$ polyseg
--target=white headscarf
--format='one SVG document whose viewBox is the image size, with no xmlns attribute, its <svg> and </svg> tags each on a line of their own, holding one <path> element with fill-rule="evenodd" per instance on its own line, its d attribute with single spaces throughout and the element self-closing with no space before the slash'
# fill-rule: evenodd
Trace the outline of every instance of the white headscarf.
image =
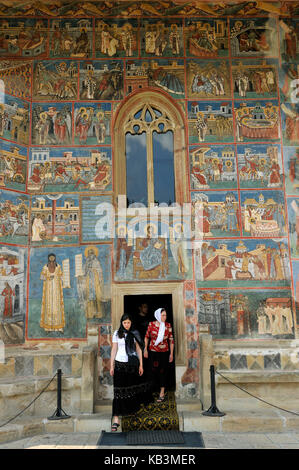
<svg viewBox="0 0 299 470">
<path fill-rule="evenodd" d="M 162 308 L 158 308 L 154 313 L 154 315 L 156 319 L 159 323 L 159 330 L 157 338 L 155 342 L 155 346 L 159 344 L 159 343 L 163 341 L 165 330 L 165 322 L 162 322 L 161 319 L 161 314 L 162 310 L 165 310 Z"/>
</svg>

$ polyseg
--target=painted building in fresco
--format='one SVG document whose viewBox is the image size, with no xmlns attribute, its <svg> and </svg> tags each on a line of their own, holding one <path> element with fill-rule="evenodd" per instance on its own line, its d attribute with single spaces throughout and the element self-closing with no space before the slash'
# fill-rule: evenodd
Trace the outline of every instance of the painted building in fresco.
<svg viewBox="0 0 299 470">
<path fill-rule="evenodd" d="M 299 96 L 298 88 L 299 54 L 299 2 L 247 2 L 234 3 L 158 2 L 103 2 L 89 3 L 62 2 L 15 7 L 0 4 L 0 336 L 6 347 L 44 344 L 50 356 L 54 339 L 56 347 L 72 341 L 79 348 L 89 343 L 91 331 L 98 346 L 100 397 L 109 398 L 112 381 L 109 372 L 111 333 L 128 307 L 137 313 L 139 302 L 149 303 L 151 313 L 169 295 L 169 317 L 175 331 L 178 394 L 198 395 L 200 370 L 199 337 L 201 328 L 207 328 L 216 345 L 229 344 L 241 350 L 245 340 L 247 349 L 265 343 L 279 355 L 281 344 L 289 345 L 298 337 L 299 279 Z M 50 279 L 47 265 L 50 254 L 56 259 L 55 276 Z M 227 361 L 225 369 L 238 368 L 233 360 Z M 285 361 L 275 365 L 276 370 L 284 370 Z M 242 365 L 250 370 L 250 360 Z M 51 304 L 53 295 L 59 306 Z"/>
</svg>

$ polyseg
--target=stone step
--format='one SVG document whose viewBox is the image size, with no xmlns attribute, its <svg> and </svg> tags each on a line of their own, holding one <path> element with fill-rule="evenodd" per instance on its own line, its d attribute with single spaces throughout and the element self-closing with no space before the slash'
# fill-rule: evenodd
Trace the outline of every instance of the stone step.
<svg viewBox="0 0 299 470">
<path fill-rule="evenodd" d="M 204 416 L 201 411 L 192 409 L 188 410 L 178 411 L 179 416 L 180 430 L 187 432 L 195 431 L 204 432 L 236 432 L 240 433 L 251 432 L 299 432 L 299 416 L 284 412 L 279 410 L 267 409 L 245 411 L 225 409 L 225 415 L 221 417 L 209 416 Z M 55 420 L 49 420 L 48 418 L 32 417 L 19 417 L 12 423 L 0 428 L 0 443 L 12 441 L 31 436 L 47 433 L 61 433 L 98 432 L 100 436 L 101 431 L 111 432 L 111 407 L 109 411 L 104 411 L 92 414 L 82 414 L 72 415 L 69 419 Z"/>
</svg>

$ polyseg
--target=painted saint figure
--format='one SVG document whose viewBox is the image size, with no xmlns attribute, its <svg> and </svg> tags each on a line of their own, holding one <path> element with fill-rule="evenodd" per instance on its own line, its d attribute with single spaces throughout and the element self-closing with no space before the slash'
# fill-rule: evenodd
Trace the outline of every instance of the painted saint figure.
<svg viewBox="0 0 299 470">
<path fill-rule="evenodd" d="M 15 292 L 14 291 L 11 287 L 8 282 L 5 282 L 5 287 L 1 294 L 4 298 L 4 303 L 3 316 L 7 318 L 8 317 L 12 317 L 13 313 L 13 296 L 15 296 Z"/>
<path fill-rule="evenodd" d="M 40 327 L 49 332 L 56 331 L 63 332 L 65 325 L 64 303 L 63 294 L 63 279 L 62 281 L 63 273 L 61 267 L 56 262 L 56 255 L 52 253 L 48 255 L 48 263 L 43 267 L 40 278 L 43 282 L 43 289 L 41 315 Z"/>
<path fill-rule="evenodd" d="M 87 319 L 98 318 L 102 318 L 103 312 L 101 301 L 103 300 L 103 271 L 100 262 L 97 257 L 98 255 L 98 249 L 92 246 L 88 246 L 85 251 L 86 261 L 83 270 L 83 276 L 77 277 L 79 297 L 85 306 L 86 317 Z"/>
</svg>

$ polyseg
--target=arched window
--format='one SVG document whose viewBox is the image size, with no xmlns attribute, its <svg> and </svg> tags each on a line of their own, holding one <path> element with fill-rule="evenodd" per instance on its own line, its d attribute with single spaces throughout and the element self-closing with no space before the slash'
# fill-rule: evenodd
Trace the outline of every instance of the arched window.
<svg viewBox="0 0 299 470">
<path fill-rule="evenodd" d="M 182 113 L 175 102 L 168 95 L 156 91 L 148 90 L 134 93 L 123 103 L 116 115 L 114 125 L 115 195 L 126 195 L 128 204 L 139 202 L 148 207 L 152 204 L 158 204 L 165 203 L 169 205 L 175 202 L 181 204 L 188 201 L 187 181 L 186 176 L 187 171 L 185 139 L 185 127 Z"/>
</svg>

